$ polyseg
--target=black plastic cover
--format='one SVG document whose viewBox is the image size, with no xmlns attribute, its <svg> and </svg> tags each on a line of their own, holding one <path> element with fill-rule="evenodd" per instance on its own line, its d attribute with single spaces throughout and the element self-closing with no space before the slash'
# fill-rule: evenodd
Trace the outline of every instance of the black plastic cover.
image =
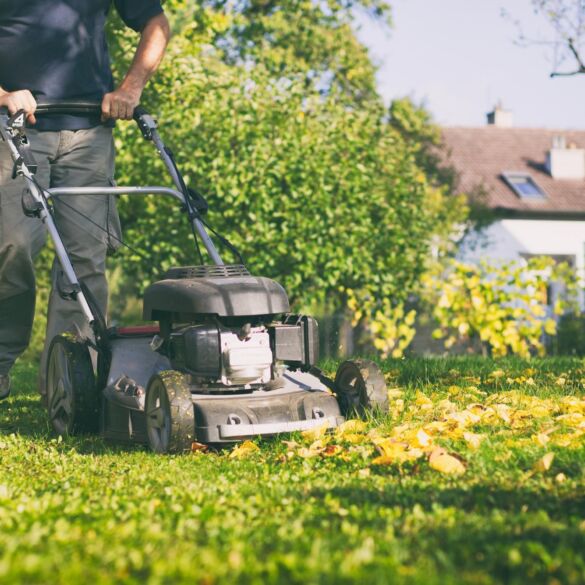
<svg viewBox="0 0 585 585">
<path fill-rule="evenodd" d="M 223 317 L 237 317 L 281 314 L 290 311 L 288 298 L 282 286 L 273 280 L 262 277 L 243 276 L 241 277 L 231 277 L 180 279 L 168 279 L 157 282 L 148 287 L 144 294 L 143 317 L 147 320 L 156 320 L 168 317 L 169 314 L 216 315 Z"/>
<path fill-rule="evenodd" d="M 288 315 L 282 323 L 271 327 L 271 331 L 273 342 L 273 351 L 276 360 L 280 360 L 303 369 L 307 369 L 316 364 L 319 358 L 319 343 L 318 324 L 315 318 L 299 315 Z"/>
<path fill-rule="evenodd" d="M 179 370 L 186 370 L 195 375 L 217 379 L 221 373 L 220 333 L 218 327 L 213 325 L 193 325 L 182 330 L 173 332 L 170 337 L 170 356 L 173 367 Z"/>
</svg>

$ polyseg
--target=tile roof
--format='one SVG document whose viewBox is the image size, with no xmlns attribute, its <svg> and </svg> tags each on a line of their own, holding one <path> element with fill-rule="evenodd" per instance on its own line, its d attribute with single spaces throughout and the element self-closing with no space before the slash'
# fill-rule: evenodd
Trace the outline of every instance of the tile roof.
<svg viewBox="0 0 585 585">
<path fill-rule="evenodd" d="M 486 126 L 477 128 L 463 127 L 448 127 L 442 129 L 444 144 L 443 157 L 446 163 L 454 167 L 459 175 L 459 190 L 468 194 L 481 189 L 485 194 L 483 201 L 487 206 L 504 213 L 565 215 L 585 213 L 585 180 L 569 180 L 553 179 L 545 169 L 546 154 L 550 150 L 554 136 L 565 136 L 567 144 L 575 143 L 578 148 L 585 148 L 585 131 L 576 131 Z M 518 171 L 528 173 L 545 192 L 548 196 L 543 200 L 523 200 L 505 183 L 501 173 Z"/>
</svg>

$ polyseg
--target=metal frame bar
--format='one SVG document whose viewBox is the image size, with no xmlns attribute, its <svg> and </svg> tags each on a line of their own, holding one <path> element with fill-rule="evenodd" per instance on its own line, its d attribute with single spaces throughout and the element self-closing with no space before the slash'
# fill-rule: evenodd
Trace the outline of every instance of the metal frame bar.
<svg viewBox="0 0 585 585">
<path fill-rule="evenodd" d="M 74 288 L 76 292 L 75 298 L 79 305 L 90 326 L 93 325 L 96 319 L 82 290 L 74 269 L 60 235 L 50 212 L 42 190 L 37 185 L 31 172 L 25 164 L 21 164 L 20 172 L 25 180 L 28 188 L 35 201 L 41 205 L 39 212 L 39 218 L 45 225 L 54 243 L 56 255 L 67 279 Z M 7 130 L 5 125 L 8 120 L 8 116 L 4 115 L 0 115 L 0 135 L 7 145 L 15 162 L 21 159 L 20 154 L 18 150 L 12 141 L 12 137 Z"/>
<path fill-rule="evenodd" d="M 7 145 L 14 163 L 18 165 L 18 174 L 23 177 L 32 196 L 39 207 L 38 217 L 46 226 L 55 247 L 55 252 L 66 278 L 76 291 L 75 298 L 90 325 L 94 324 L 96 319 L 82 290 L 71 261 L 53 219 L 47 202 L 49 198 L 58 196 L 139 194 L 170 195 L 183 203 L 187 210 L 192 209 L 188 193 L 184 192 L 184 181 L 158 133 L 156 121 L 144 111 L 136 111 L 135 118 L 145 138 L 152 140 L 177 189 L 162 187 L 83 187 L 57 188 L 45 190 L 38 185 L 34 178 L 34 169 L 29 169 L 14 141 L 20 135 L 25 136 L 21 125 L 17 129 L 9 125 L 9 116 L 7 110 L 0 109 L 0 137 Z M 217 265 L 224 264 L 202 221 L 197 217 L 190 216 L 190 220 L 195 231 L 200 238 L 212 261 Z M 98 104 L 85 104 L 72 104 L 71 108 L 86 111 L 92 108 L 99 108 Z M 48 104 L 44 106 L 39 105 L 39 111 L 43 109 L 48 113 L 51 107 L 58 108 L 59 104 Z M 61 104 L 62 110 L 68 104 Z M 21 122 L 24 124 L 24 114 Z"/>
<path fill-rule="evenodd" d="M 248 424 L 225 424 L 219 425 L 219 434 L 221 439 L 239 439 L 264 435 L 270 435 L 294 432 L 307 430 L 325 425 L 329 428 L 334 428 L 338 426 L 337 417 L 331 416 L 330 417 L 293 421 L 270 423 Z"/>
<path fill-rule="evenodd" d="M 184 196 L 180 191 L 171 188 L 152 186 L 144 187 L 80 187 L 52 188 L 45 191 L 50 197 L 61 196 L 90 195 L 101 195 L 105 196 L 114 195 L 169 195 L 184 203 Z M 223 264 L 211 239 L 201 222 L 195 218 L 193 225 L 204 246 L 216 264 Z"/>
</svg>

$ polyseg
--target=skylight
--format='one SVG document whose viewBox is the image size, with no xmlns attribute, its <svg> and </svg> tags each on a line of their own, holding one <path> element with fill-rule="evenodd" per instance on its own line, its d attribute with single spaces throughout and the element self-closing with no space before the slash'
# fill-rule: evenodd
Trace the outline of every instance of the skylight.
<svg viewBox="0 0 585 585">
<path fill-rule="evenodd" d="M 542 200 L 546 198 L 546 194 L 528 173 L 519 173 L 507 172 L 502 175 L 508 185 L 521 199 L 534 200 Z"/>
</svg>

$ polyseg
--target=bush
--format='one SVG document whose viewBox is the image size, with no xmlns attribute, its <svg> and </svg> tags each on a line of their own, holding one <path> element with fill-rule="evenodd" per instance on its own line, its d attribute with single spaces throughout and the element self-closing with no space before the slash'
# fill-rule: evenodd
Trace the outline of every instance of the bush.
<svg viewBox="0 0 585 585">
<path fill-rule="evenodd" d="M 485 260 L 475 265 L 452 260 L 445 270 L 425 275 L 426 299 L 433 317 L 437 320 L 439 327 L 434 333 L 434 338 L 445 338 L 445 347 L 449 348 L 459 341 L 480 339 L 484 353 L 499 356 L 514 354 L 527 357 L 532 353 L 545 354 L 545 335 L 551 337 L 557 334 L 557 319 L 567 311 L 577 307 L 577 280 L 574 270 L 566 263 L 556 264 L 551 258 L 539 257 L 525 261 L 502 263 L 491 263 Z M 556 283 L 565 290 L 554 301 L 554 306 L 549 306 L 549 283 Z"/>
</svg>

